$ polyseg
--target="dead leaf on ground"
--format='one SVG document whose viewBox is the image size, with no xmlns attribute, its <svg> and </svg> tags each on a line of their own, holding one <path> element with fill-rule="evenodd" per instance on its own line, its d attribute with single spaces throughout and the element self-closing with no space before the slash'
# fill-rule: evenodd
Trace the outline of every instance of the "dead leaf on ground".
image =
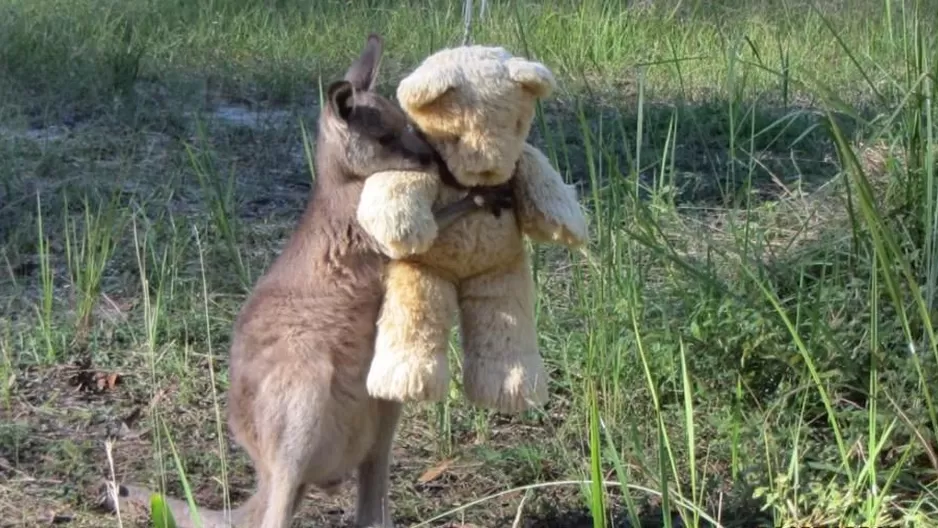
<svg viewBox="0 0 938 528">
<path fill-rule="evenodd" d="M 455 459 L 446 459 L 425 471 L 416 481 L 420 484 L 425 484 L 438 478 L 451 466 Z"/>
<path fill-rule="evenodd" d="M 96 383 L 98 391 L 113 390 L 120 380 L 120 375 L 116 373 L 100 373 L 100 372 L 95 375 L 96 379 Z"/>
</svg>

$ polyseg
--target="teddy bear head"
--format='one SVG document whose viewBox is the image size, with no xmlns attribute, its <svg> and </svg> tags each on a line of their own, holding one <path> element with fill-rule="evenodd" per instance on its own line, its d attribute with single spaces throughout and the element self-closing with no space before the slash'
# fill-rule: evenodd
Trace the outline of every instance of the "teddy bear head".
<svg viewBox="0 0 938 528">
<path fill-rule="evenodd" d="M 444 49 L 428 57 L 409 75 L 400 82 L 396 93 L 399 103 L 443 157 L 456 179 L 466 186 L 499 185 L 511 178 L 531 127 L 537 100 L 549 96 L 555 87 L 555 80 L 550 70 L 541 63 L 513 56 L 505 48 L 474 45 Z"/>
</svg>

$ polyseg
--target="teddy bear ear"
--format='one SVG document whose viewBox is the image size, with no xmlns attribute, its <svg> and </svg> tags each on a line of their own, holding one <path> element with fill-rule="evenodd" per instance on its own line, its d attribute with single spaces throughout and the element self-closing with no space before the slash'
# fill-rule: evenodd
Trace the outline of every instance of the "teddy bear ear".
<svg viewBox="0 0 938 528">
<path fill-rule="evenodd" d="M 526 89 L 532 92 L 538 98 L 544 98 L 551 94 L 556 85 L 555 78 L 549 69 L 541 63 L 516 57 L 506 61 L 510 79 L 515 82 L 520 84 Z"/>
<path fill-rule="evenodd" d="M 399 103 L 408 111 L 418 110 L 434 103 L 459 84 L 458 70 L 444 70 L 428 68 L 426 69 L 418 69 L 401 81 L 398 86 L 396 95 Z"/>
</svg>

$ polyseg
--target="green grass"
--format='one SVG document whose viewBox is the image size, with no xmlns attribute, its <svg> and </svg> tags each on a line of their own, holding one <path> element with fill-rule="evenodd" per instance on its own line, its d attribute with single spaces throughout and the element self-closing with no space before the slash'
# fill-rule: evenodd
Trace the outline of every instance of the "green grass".
<svg viewBox="0 0 938 528">
<path fill-rule="evenodd" d="M 927 0 L 834 2 L 665 0 L 646 8 L 609 0 L 489 1 L 485 18 L 473 17 L 473 39 L 542 60 L 559 76 L 560 90 L 543 104 L 531 138 L 578 188 L 591 217 L 592 242 L 586 255 L 536 246 L 539 335 L 553 377 L 546 409 L 511 418 L 470 408 L 457 389 L 445 403 L 409 407 L 396 445 L 391 497 L 400 526 L 511 526 L 554 527 L 617 526 L 928 526 L 938 524 L 938 347 L 931 318 L 938 314 L 938 137 L 938 10 Z M 92 509 L 100 478 L 148 483 L 172 496 L 216 508 L 245 501 L 254 483 L 245 455 L 233 446 L 222 423 L 231 324 L 248 289 L 276 255 L 304 206 L 310 180 L 308 148 L 323 83 L 341 74 L 372 30 L 387 39 L 380 89 L 386 93 L 424 56 L 463 38 L 462 2 L 361 1 L 0 0 L 0 520 L 31 524 L 55 515 L 71 517 L 73 526 L 128 526 L 133 511 L 118 517 Z M 301 526 L 339 526 L 350 518 L 352 494 L 306 501 Z"/>
</svg>

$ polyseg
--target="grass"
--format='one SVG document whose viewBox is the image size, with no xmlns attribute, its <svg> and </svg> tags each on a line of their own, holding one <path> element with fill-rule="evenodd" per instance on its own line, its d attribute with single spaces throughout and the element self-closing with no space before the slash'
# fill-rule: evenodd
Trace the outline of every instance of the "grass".
<svg viewBox="0 0 938 528">
<path fill-rule="evenodd" d="M 938 285 L 937 13 L 925 0 L 830 2 L 796 0 L 739 2 L 659 1 L 648 7 L 605 0 L 526 2 L 488 2 L 485 17 L 473 16 L 473 40 L 502 45 L 545 62 L 559 76 L 560 91 L 541 106 L 532 139 L 580 189 L 591 218 L 592 241 L 587 255 L 536 246 L 539 334 L 552 377 L 550 404 L 542 411 L 510 417 L 473 409 L 455 388 L 447 402 L 409 407 L 395 448 L 392 499 L 401 526 L 806 526 L 930 526 L 938 522 L 938 347 L 933 326 Z M 145 482 L 213 509 L 245 501 L 254 483 L 245 455 L 228 440 L 223 418 L 229 328 L 249 288 L 274 258 L 304 206 L 310 180 L 307 131 L 316 117 L 322 83 L 341 74 L 371 30 L 387 38 L 381 90 L 387 93 L 424 55 L 463 38 L 463 4 L 409 0 L 332 1 L 0 0 L 0 512 L 4 525 L 34 525 L 57 516 L 76 526 L 130 526 L 133 511 L 117 517 L 94 510 L 95 490 L 102 477 Z M 300 526 L 339 526 L 351 517 L 352 494 L 306 501 Z"/>
</svg>

